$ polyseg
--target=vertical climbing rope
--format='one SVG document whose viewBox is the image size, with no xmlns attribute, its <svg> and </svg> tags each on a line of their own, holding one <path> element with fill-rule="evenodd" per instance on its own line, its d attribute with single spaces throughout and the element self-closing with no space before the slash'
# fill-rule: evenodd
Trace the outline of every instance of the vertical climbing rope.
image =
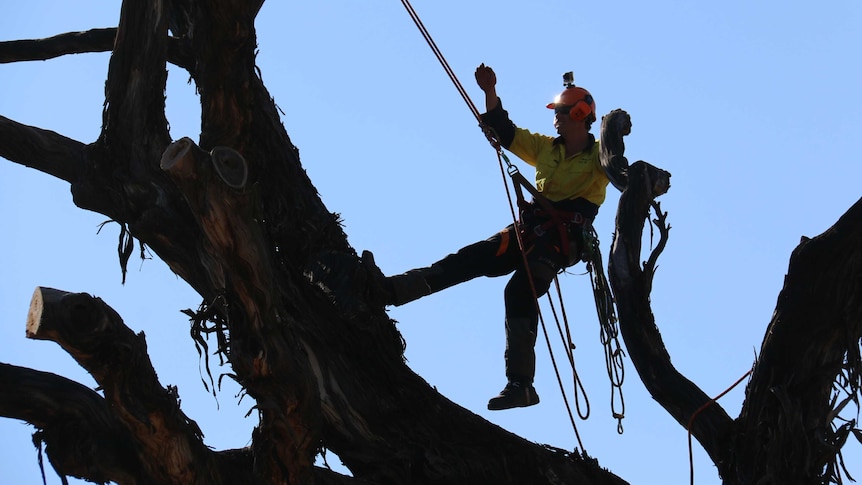
<svg viewBox="0 0 862 485">
<path fill-rule="evenodd" d="M 417 14 L 408 0 L 401 0 L 401 2 L 416 25 L 454 85 L 476 119 L 481 123 L 481 118 L 480 113 L 444 57 Z"/>
<path fill-rule="evenodd" d="M 526 250 L 521 232 L 517 230 L 518 218 L 517 218 L 506 178 L 506 171 L 511 178 L 518 174 L 518 170 L 503 152 L 501 147 L 493 131 L 489 129 L 485 133 L 497 153 L 498 160 L 506 191 L 511 214 L 516 228 L 514 232 L 519 246 L 523 266 L 527 274 L 536 309 L 555 374 L 572 428 L 581 451 L 586 452 L 578 430 L 561 375 L 558 367 L 539 302 L 538 295 L 529 267 Z M 570 357 L 575 383 L 576 406 L 578 405 L 577 396 L 580 383 L 574 364 L 573 356 Z M 513 180 L 514 184 L 520 195 L 520 186 Z M 558 328 L 560 324 L 555 312 L 553 312 Z M 564 303 L 560 294 L 560 304 L 562 309 Z M 503 168 L 504 161 L 509 170 Z"/>
</svg>

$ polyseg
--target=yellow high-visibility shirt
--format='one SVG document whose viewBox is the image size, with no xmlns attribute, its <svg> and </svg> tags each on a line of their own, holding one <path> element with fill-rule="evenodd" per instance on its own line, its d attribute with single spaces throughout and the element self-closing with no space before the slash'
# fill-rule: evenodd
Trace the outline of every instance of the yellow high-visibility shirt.
<svg viewBox="0 0 862 485">
<path fill-rule="evenodd" d="M 569 158 L 565 158 L 565 147 L 561 139 L 531 132 L 525 129 L 516 127 L 514 138 L 508 150 L 536 169 L 536 188 L 546 197 L 554 202 L 582 197 L 597 205 L 602 205 L 606 196 L 606 188 L 609 182 L 599 159 L 599 142 L 595 141 L 591 147 Z"/>
</svg>

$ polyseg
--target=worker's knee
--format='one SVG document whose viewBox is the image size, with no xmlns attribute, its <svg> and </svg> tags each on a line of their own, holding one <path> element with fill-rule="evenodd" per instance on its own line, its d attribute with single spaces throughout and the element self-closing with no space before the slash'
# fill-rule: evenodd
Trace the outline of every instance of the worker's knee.
<svg viewBox="0 0 862 485">
<path fill-rule="evenodd" d="M 529 262 L 530 275 L 538 293 L 543 294 L 549 288 L 550 284 L 554 279 L 559 268 L 554 264 L 543 259 Z"/>
<path fill-rule="evenodd" d="M 556 275 L 557 267 L 546 262 L 538 260 L 529 261 L 528 272 L 522 268 L 516 271 L 505 288 L 504 295 L 508 314 L 522 315 L 532 311 L 535 306 L 535 297 L 541 297 L 546 293 Z"/>
</svg>

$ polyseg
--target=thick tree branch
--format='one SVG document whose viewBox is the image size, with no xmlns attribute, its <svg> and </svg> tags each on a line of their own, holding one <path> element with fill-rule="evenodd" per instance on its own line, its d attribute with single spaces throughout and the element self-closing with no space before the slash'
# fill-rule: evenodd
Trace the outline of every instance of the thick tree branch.
<svg viewBox="0 0 862 485">
<path fill-rule="evenodd" d="M 255 190 L 243 190 L 247 163 L 237 151 L 224 147 L 216 147 L 209 153 L 204 152 L 187 137 L 169 146 L 162 158 L 161 166 L 183 193 L 205 236 L 199 257 L 208 270 L 212 285 L 227 308 L 218 308 L 226 312 L 231 344 L 229 358 L 239 381 L 258 403 L 263 422 L 255 434 L 255 445 L 266 449 L 257 453 L 273 461 L 258 461 L 262 475 L 278 480 L 283 466 L 287 466 L 292 481 L 309 474 L 317 445 L 318 407 L 317 390 L 313 383 L 303 347 L 306 345 L 295 332 L 296 325 L 290 312 L 284 311 L 266 237 L 258 220 L 258 196 Z"/>
<path fill-rule="evenodd" d="M 188 138 L 183 138 L 169 146 L 163 155 L 160 165 L 185 195 L 187 204 L 197 216 L 207 242 L 200 263 L 208 268 L 208 274 L 213 276 L 212 287 L 223 291 L 230 287 L 248 313 L 253 315 L 253 324 L 259 324 L 261 316 L 273 312 L 275 279 L 264 236 L 259 225 L 254 223 L 257 197 L 254 191 L 244 191 L 247 170 L 244 158 L 238 153 L 226 147 L 217 147 L 208 154 L 204 152 Z M 231 281 L 227 282 L 229 273 Z"/>
<path fill-rule="evenodd" d="M 96 482 L 126 484 L 158 483 L 159 478 L 148 475 L 140 460 L 150 458 L 139 455 L 128 428 L 113 414 L 113 410 L 102 396 L 87 387 L 55 374 L 0 363 L 0 406 L 0 416 L 25 421 L 38 428 L 34 438 L 45 444 L 47 457 L 57 473 Z M 254 458 L 249 448 L 215 452 L 221 484 L 251 483 Z M 374 483 L 338 474 L 324 468 L 315 468 L 315 483 L 322 485 L 374 485 Z"/>
<path fill-rule="evenodd" d="M 700 411 L 693 421 L 692 416 L 704 405 L 711 402 L 710 397 L 676 370 L 665 347 L 650 306 L 651 271 L 648 276 L 640 266 L 643 226 L 654 198 L 664 193 L 669 186 L 669 174 L 643 162 L 637 162 L 627 169 L 627 184 L 620 199 L 616 222 L 616 231 L 609 263 L 609 277 L 617 302 L 621 330 L 630 357 L 644 384 L 654 399 L 660 404 L 684 427 L 691 425 L 690 431 L 717 464 L 723 457 L 726 433 L 732 423 L 731 419 L 719 405 L 713 404 Z"/>
<path fill-rule="evenodd" d="M 841 393 L 835 383 L 839 380 L 845 381 L 847 394 L 859 396 L 862 365 L 859 358 L 862 334 L 862 218 L 862 198 L 828 230 L 813 239 L 804 238 L 791 257 L 788 272 L 754 370 L 737 427 L 732 483 L 749 483 L 754 476 L 771 483 L 820 483 L 824 470 L 831 465 L 834 473 L 836 456 L 843 442 L 841 434 L 832 429 L 832 410 Z"/>
<path fill-rule="evenodd" d="M 231 364 L 241 383 L 258 402 L 262 420 L 253 441 L 261 476 L 268 480 L 301 482 L 310 472 L 320 435 L 320 402 L 308 357 L 310 344 L 302 329 L 321 325 L 308 309 L 308 284 L 302 272 L 310 257 L 324 245 L 315 243 L 331 235 L 344 236 L 310 184 L 255 66 L 256 40 L 253 21 L 261 3 L 232 0 L 227 1 L 178 2 L 176 6 L 190 14 L 193 27 L 187 33 L 197 61 L 194 76 L 201 97 L 202 115 L 201 147 L 207 151 L 219 146 L 228 147 L 242 156 L 247 164 L 247 191 L 229 191 L 229 197 L 203 205 L 190 204 L 196 211 L 196 221 L 212 238 L 204 248 L 237 274 L 256 274 L 248 283 L 233 278 L 214 290 L 229 304 L 224 319 L 230 324 Z M 254 248 L 258 254 L 245 261 L 229 254 L 233 249 L 216 236 L 225 233 L 204 210 L 208 206 L 210 211 L 220 207 L 244 216 L 232 218 L 229 231 L 237 235 L 238 248 Z M 199 197 L 178 184 L 191 202 Z M 223 183 L 206 190 L 224 190 Z M 269 279 L 275 286 L 256 284 Z M 270 261 L 264 268 L 256 262 Z"/>
<path fill-rule="evenodd" d="M 99 299 L 83 293 L 69 293 L 48 288 L 37 288 L 33 297 L 27 323 L 27 336 L 34 339 L 55 341 L 92 375 L 100 385 L 112 410 L 133 434 L 140 449 L 141 459 L 147 474 L 158 478 L 160 483 L 220 483 L 219 478 L 208 476 L 208 470 L 215 469 L 212 452 L 202 443 L 202 433 L 195 423 L 184 415 L 179 408 L 177 390 L 173 388 L 163 389 L 149 360 L 144 334 L 135 335 L 123 322 L 116 312 Z"/>
<path fill-rule="evenodd" d="M 145 179 L 157 169 L 158 159 L 170 140 L 165 115 L 165 100 L 167 41 L 167 18 L 166 5 L 159 2 L 151 4 L 147 2 L 124 2 L 113 51 L 109 64 L 102 132 L 99 142 L 109 150 L 123 149 L 123 153 L 112 154 L 119 160 L 124 160 L 131 176 L 136 179 Z"/>
<path fill-rule="evenodd" d="M 26 125 L 13 121 L 0 115 L 0 156 L 14 162 L 43 172 L 71 183 L 79 180 L 84 172 L 85 145 L 78 141 L 71 139 L 52 131 Z"/>
<path fill-rule="evenodd" d="M 600 133 L 600 158 L 604 171 L 611 182 L 618 190 L 623 191 L 627 184 L 628 161 L 624 155 L 625 147 L 623 137 L 630 133 L 632 125 L 629 114 L 620 109 L 616 109 L 603 116 Z"/>
<path fill-rule="evenodd" d="M 7 41 L 0 42 L 0 63 L 46 60 L 66 55 L 86 53 L 107 52 L 112 50 L 117 32 L 117 28 L 103 28 L 79 32 L 69 32 L 47 38 Z M 171 36 L 168 40 L 168 61 L 175 65 L 190 70 L 194 68 L 194 59 L 185 40 Z"/>
<path fill-rule="evenodd" d="M 721 462 L 725 451 L 726 433 L 732 423 L 731 418 L 700 389 L 676 370 L 672 364 L 651 310 L 650 297 L 656 257 L 663 250 L 667 234 L 665 214 L 657 213 L 657 223 L 661 236 L 660 244 L 641 268 L 641 243 L 644 224 L 648 217 L 651 204 L 659 212 L 660 208 L 654 199 L 669 190 L 669 173 L 640 161 L 629 167 L 625 156 L 623 138 L 631 129 L 630 119 L 624 111 L 614 110 L 603 118 L 601 133 L 602 147 L 601 159 L 607 174 L 615 186 L 622 191 L 616 221 L 616 230 L 609 262 L 609 278 L 616 300 L 621 331 L 630 357 L 641 379 L 653 398 L 699 441 L 716 464 Z"/>
<path fill-rule="evenodd" d="M 440 395 L 403 363 L 399 336 L 384 311 L 367 306 L 367 276 L 352 255 L 331 253 L 321 256 L 320 266 L 309 271 L 312 282 L 333 299 L 338 314 L 330 315 L 323 303 L 316 304 L 320 318 L 315 325 L 304 325 L 314 352 L 310 356 L 320 392 L 323 418 L 323 443 L 340 457 L 356 476 L 383 483 L 484 483 L 507 484 L 540 483 L 558 483 L 619 484 L 626 482 L 599 468 L 596 462 L 574 453 L 556 450 L 529 442 L 488 422 Z M 310 294 L 309 300 L 320 297 Z M 384 382 L 378 376 L 387 376 Z"/>
<path fill-rule="evenodd" d="M 122 423 L 111 413 L 108 405 L 100 395 L 85 386 L 53 374 L 0 363 L 0 416 L 24 420 L 39 428 L 35 438 L 45 443 L 49 460 L 56 471 L 60 474 L 102 482 L 112 481 L 121 484 L 144 483 L 153 478 L 147 476 L 132 444 L 131 435 Z"/>
</svg>

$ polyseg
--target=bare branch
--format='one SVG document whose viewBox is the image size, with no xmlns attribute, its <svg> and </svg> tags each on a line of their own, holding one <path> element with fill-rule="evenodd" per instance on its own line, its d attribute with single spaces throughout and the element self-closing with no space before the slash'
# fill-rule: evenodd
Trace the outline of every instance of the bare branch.
<svg viewBox="0 0 862 485">
<path fill-rule="evenodd" d="M 137 455 L 134 451 L 128 430 L 111 413 L 108 405 L 100 395 L 88 388 L 58 375 L 0 363 L 0 389 L 4 390 L 0 395 L 0 416 L 28 421 L 41 430 L 35 436 L 47 445 L 49 458 L 57 473 L 102 482 L 133 483 L 137 480 L 146 480 Z"/>
<path fill-rule="evenodd" d="M 22 124 L 4 117 L 0 115 L 0 156 L 9 160 L 54 176 L 71 183 L 80 179 L 84 171 L 85 148 L 84 144 L 51 131 Z"/>
<path fill-rule="evenodd" d="M 0 63 L 7 63 L 27 61 L 46 60 L 66 55 L 112 51 L 118 28 L 103 28 L 79 32 L 70 32 L 42 39 L 20 40 L 0 42 Z M 194 59 L 187 42 L 182 38 L 170 37 L 168 41 L 168 61 L 175 65 L 190 70 L 194 68 Z"/>
<path fill-rule="evenodd" d="M 41 39 L 8 41 L 0 42 L 0 63 L 7 63 L 23 61 L 45 60 L 69 54 L 110 51 L 112 49 L 117 28 L 103 28 L 79 32 L 71 32 Z"/>
<path fill-rule="evenodd" d="M 628 161 L 624 155 L 625 147 L 623 137 L 628 135 L 631 130 L 631 121 L 628 113 L 620 109 L 616 109 L 603 116 L 600 133 L 600 160 L 607 176 L 611 182 L 618 190 L 623 191 L 627 183 Z"/>
<path fill-rule="evenodd" d="M 654 399 L 660 404 L 685 428 L 692 421 L 691 431 L 715 463 L 720 463 L 724 452 L 723 439 L 733 421 L 719 405 L 714 404 L 699 412 L 693 422 L 691 418 L 705 404 L 711 401 L 710 397 L 676 370 L 672 364 L 651 310 L 650 295 L 652 267 L 656 262 L 651 258 L 647 273 L 640 267 L 641 235 L 649 209 L 655 197 L 666 192 L 669 186 L 669 173 L 639 161 L 627 169 L 627 184 L 620 200 L 616 223 L 616 232 L 609 263 L 609 277 L 617 302 L 620 326 L 630 357 L 644 384 Z"/>
<path fill-rule="evenodd" d="M 651 205 L 657 217 L 652 221 L 654 226 L 659 230 L 659 241 L 651 252 L 648 259 L 643 266 L 644 273 L 647 293 L 651 293 L 654 275 L 657 268 L 657 262 L 658 258 L 665 249 L 669 236 L 670 226 L 666 223 L 667 213 L 662 211 L 659 202 L 654 201 Z"/>
</svg>

